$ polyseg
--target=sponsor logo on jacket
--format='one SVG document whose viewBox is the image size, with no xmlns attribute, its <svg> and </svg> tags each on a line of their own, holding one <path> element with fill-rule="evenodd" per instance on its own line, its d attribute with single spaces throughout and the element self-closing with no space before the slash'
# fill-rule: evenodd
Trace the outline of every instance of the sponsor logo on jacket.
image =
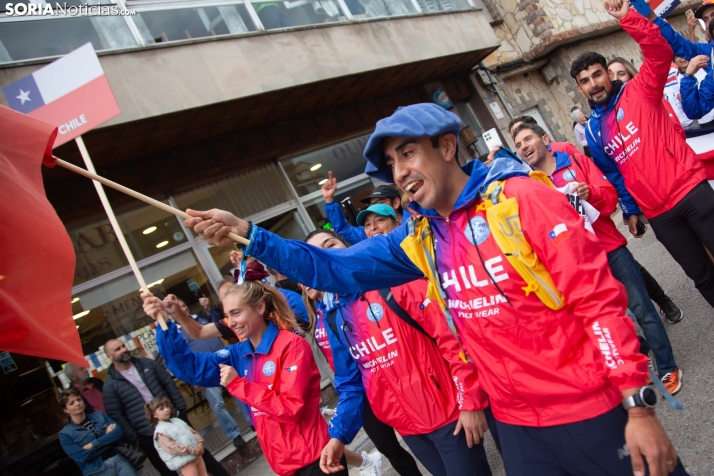
<svg viewBox="0 0 714 476">
<path fill-rule="evenodd" d="M 506 280 L 509 276 L 501 264 L 503 260 L 500 255 L 485 261 L 484 265 L 485 269 L 479 269 L 473 265 L 463 266 L 443 273 L 442 287 L 443 286 L 444 291 L 453 285 L 456 292 L 460 292 L 464 289 L 478 288 Z"/>
<path fill-rule="evenodd" d="M 624 163 L 629 157 L 630 154 L 634 154 L 639 148 L 641 141 L 641 137 L 636 137 L 633 142 L 628 145 L 624 150 L 620 150 L 624 144 L 636 134 L 640 131 L 633 121 L 631 121 L 624 126 L 625 131 L 623 132 L 618 126 L 618 133 L 607 143 L 603 145 L 604 152 L 614 160 L 618 165 Z"/>
</svg>

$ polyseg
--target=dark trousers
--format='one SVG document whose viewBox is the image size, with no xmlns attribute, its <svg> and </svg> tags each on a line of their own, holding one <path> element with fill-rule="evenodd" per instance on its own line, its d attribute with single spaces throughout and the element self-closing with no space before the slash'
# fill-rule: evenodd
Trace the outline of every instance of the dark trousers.
<svg viewBox="0 0 714 476">
<path fill-rule="evenodd" d="M 627 413 L 619 404 L 616 408 L 602 415 L 583 421 L 549 427 L 530 427 L 498 423 L 500 439 L 503 446 L 503 459 L 506 472 L 509 476 L 632 476 L 632 465 L 630 456 L 625 445 L 624 431 L 627 420 Z M 678 458 L 676 469 L 669 476 L 684 476 L 688 474 Z"/>
<path fill-rule="evenodd" d="M 296 471 L 295 476 L 325 476 L 325 473 L 320 469 L 319 464 L 320 459 Z M 336 473 L 330 473 L 337 476 L 348 476 L 347 464 L 345 456 L 343 454 L 340 463 L 346 468 Z"/>
<path fill-rule="evenodd" d="M 663 300 L 667 297 L 664 291 L 656 280 L 640 263 L 636 262 L 637 266 L 638 266 L 645 284 L 648 295 L 650 299 L 656 303 L 661 306 Z"/>
<path fill-rule="evenodd" d="M 691 191 L 670 210 L 648 220 L 657 238 L 684 270 L 688 277 L 693 280 L 697 289 L 713 308 L 714 306 L 714 265 L 706 252 L 705 247 L 714 252 L 714 190 L 705 180 Z"/>
<path fill-rule="evenodd" d="M 454 436 L 457 420 L 443 427 L 427 434 L 402 436 L 405 442 L 423 465 L 434 476 L 492 476 L 482 440 L 471 448 L 468 447 L 466 437 L 463 430 Z"/>
<path fill-rule="evenodd" d="M 671 345 L 663 323 L 647 293 L 646 287 L 638 265 L 631 253 L 626 246 L 622 246 L 606 254 L 614 278 L 624 285 L 627 295 L 628 307 L 635 317 L 642 330 L 647 341 L 654 354 L 660 376 L 672 371 L 676 368 L 676 366 Z"/>
<path fill-rule="evenodd" d="M 366 397 L 364 399 L 364 408 L 363 427 L 366 433 L 374 444 L 377 450 L 389 460 L 392 466 L 399 475 L 404 476 L 419 476 L 422 474 L 418 468 L 417 464 L 412 455 L 401 446 L 398 440 L 394 429 L 381 421 L 375 416 L 369 403 Z"/>
</svg>

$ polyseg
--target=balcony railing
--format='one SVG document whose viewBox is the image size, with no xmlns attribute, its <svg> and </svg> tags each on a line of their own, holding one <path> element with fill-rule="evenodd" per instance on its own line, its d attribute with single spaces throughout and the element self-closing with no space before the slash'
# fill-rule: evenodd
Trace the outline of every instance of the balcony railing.
<svg viewBox="0 0 714 476">
<path fill-rule="evenodd" d="M 188 0 L 70 0 L 57 3 L 47 0 L 20 0 L 13 5 L 14 14 L 10 14 L 6 4 L 0 5 L 0 65 L 9 66 L 31 60 L 46 59 L 63 55 L 88 42 L 92 42 L 96 51 L 112 51 L 145 47 L 161 43 L 191 42 L 203 38 L 226 37 L 320 25 L 327 25 L 409 15 L 421 15 L 449 11 L 481 9 L 481 0 Z M 114 14 L 101 16 L 89 13 L 81 8 L 88 5 L 113 8 Z M 36 4 L 32 8 L 45 14 L 17 15 L 29 10 L 30 3 Z M 49 14 L 46 5 L 51 5 L 53 14 Z"/>
</svg>

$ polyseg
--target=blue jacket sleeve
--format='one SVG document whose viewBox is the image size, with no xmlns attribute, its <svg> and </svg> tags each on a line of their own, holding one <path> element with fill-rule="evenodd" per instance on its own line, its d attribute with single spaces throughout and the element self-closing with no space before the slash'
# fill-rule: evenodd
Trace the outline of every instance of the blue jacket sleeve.
<svg viewBox="0 0 714 476">
<path fill-rule="evenodd" d="M 586 137 L 592 158 L 596 165 L 600 169 L 615 188 L 618 195 L 618 199 L 623 212 L 623 216 L 626 220 L 629 216 L 642 214 L 638 205 L 625 186 L 624 179 L 616 165 L 605 153 L 598 140 L 596 141 L 594 129 L 599 129 L 599 120 L 598 127 L 592 128 L 594 118 L 591 118 L 586 129 Z"/>
<path fill-rule="evenodd" d="M 683 76 L 680 80 L 680 91 L 682 98 L 682 108 L 687 116 L 691 119 L 699 119 L 714 109 L 714 78 L 711 70 L 704 80 L 699 85 L 696 78 L 688 76 Z"/>
<path fill-rule="evenodd" d="M 334 200 L 332 203 L 326 203 L 325 206 L 327 217 L 332 226 L 334 231 L 342 236 L 346 242 L 352 245 L 364 240 L 367 238 L 363 227 L 351 226 L 346 219 L 340 204 Z"/>
<path fill-rule="evenodd" d="M 327 323 L 325 326 L 333 357 L 334 367 L 334 382 L 335 390 L 338 394 L 338 400 L 335 414 L 330 423 L 328 431 L 331 437 L 337 439 L 346 444 L 350 443 L 362 426 L 364 401 L 366 397 L 360 370 L 350 354 L 344 340 L 334 333 Z M 342 321 L 338 318 L 337 325 L 341 328 Z"/>
<path fill-rule="evenodd" d="M 697 55 L 711 55 L 712 45 L 705 43 L 701 43 L 693 42 L 679 34 L 667 21 L 660 17 L 653 21 L 660 29 L 662 35 L 671 47 L 675 55 L 690 60 Z"/>
<path fill-rule="evenodd" d="M 156 339 L 159 352 L 163 358 L 168 369 L 179 379 L 190 384 L 208 388 L 220 386 L 220 371 L 219 364 L 233 365 L 230 360 L 230 353 L 223 349 L 215 353 L 193 353 L 173 322 L 167 322 L 168 329 L 165 331 L 157 326 Z"/>
<path fill-rule="evenodd" d="M 305 322 L 309 322 L 309 317 L 308 313 L 301 296 L 297 293 L 293 291 L 281 288 L 277 288 L 283 295 L 286 299 L 293 313 L 299 318 Z"/>
<path fill-rule="evenodd" d="M 406 221 L 400 227 L 386 235 L 377 236 L 346 249 L 322 249 L 296 240 L 286 240 L 272 233 L 254 226 L 250 234 L 250 243 L 245 252 L 297 282 L 322 291 L 346 295 L 362 291 L 372 290 L 401 285 L 423 276 L 422 272 L 411 262 L 399 245 L 408 232 Z"/>
</svg>

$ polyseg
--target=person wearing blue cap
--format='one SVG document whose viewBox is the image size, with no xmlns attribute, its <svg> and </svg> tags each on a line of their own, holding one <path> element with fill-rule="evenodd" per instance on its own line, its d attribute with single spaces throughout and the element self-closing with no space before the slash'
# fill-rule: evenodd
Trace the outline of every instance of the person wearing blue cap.
<svg viewBox="0 0 714 476">
<path fill-rule="evenodd" d="M 365 231 L 361 226 L 356 227 L 349 224 L 345 217 L 341 205 L 333 199 L 337 189 L 337 180 L 330 171 L 328 174 L 328 178 L 321 187 L 322 194 L 325 201 L 325 211 L 328 219 L 332 226 L 334 231 L 344 238 L 348 244 L 355 244 L 367 238 Z M 401 194 L 397 188 L 391 185 L 378 185 L 369 195 L 361 200 L 362 203 L 370 205 L 378 204 L 382 204 L 389 207 L 395 212 L 395 216 L 400 216 L 399 222 L 409 217 L 409 212 L 402 207 Z"/>
<path fill-rule="evenodd" d="M 394 287 L 425 276 L 428 281 L 427 298 L 441 307 L 448 326 L 475 367 L 496 419 L 505 468 L 508 476 L 555 475 L 644 475 L 687 474 L 653 408 L 658 397 L 645 385 L 648 373 L 647 358 L 640 353 L 634 325 L 626 314 L 627 299 L 623 287 L 612 277 L 605 254 L 596 237 L 582 226 L 582 219 L 542 172 L 528 172 L 510 151 L 500 150 L 490 168 L 475 160 L 461 167 L 457 160 L 460 118 L 434 104 L 418 104 L 398 109 L 392 116 L 379 121 L 365 148 L 366 174 L 398 186 L 407 193 L 412 218 L 395 230 L 344 249 L 322 249 L 297 241 L 285 240 L 222 210 L 186 211 L 192 217 L 183 222 L 214 245 L 232 245 L 228 231 L 250 239 L 245 252 L 281 271 L 295 281 L 324 291 L 345 294 Z"/>
</svg>

